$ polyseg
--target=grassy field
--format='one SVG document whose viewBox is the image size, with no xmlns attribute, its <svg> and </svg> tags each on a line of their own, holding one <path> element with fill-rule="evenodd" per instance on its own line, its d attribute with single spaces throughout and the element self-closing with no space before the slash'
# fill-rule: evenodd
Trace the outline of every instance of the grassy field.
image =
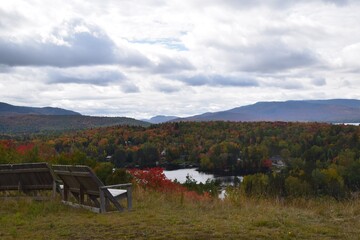
<svg viewBox="0 0 360 240">
<path fill-rule="evenodd" d="M 134 192 L 134 208 L 131 212 L 99 214 L 92 213 L 84 209 L 77 209 L 61 204 L 60 200 L 44 201 L 37 201 L 26 199 L 19 200 L 0 198 L 0 239 L 318 239 L 360 239 L 360 199 L 341 202 L 329 199 L 306 200 L 302 199 L 283 202 L 274 200 L 264 200 L 241 198 L 231 201 L 212 200 L 200 202 L 184 199 L 179 196 L 170 196 L 165 194 L 145 191 L 138 189 Z"/>
</svg>

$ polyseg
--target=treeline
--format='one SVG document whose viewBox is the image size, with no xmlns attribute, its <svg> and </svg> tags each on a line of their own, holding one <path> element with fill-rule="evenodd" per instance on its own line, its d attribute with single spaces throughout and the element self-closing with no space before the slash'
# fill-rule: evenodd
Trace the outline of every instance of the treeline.
<svg viewBox="0 0 360 240">
<path fill-rule="evenodd" d="M 360 130 L 359 126 L 336 125 L 320 123 L 249 122 L 245 123 L 223 122 L 181 122 L 155 125 L 149 127 L 129 126 L 120 126 L 94 129 L 71 133 L 67 133 L 57 137 L 47 136 L 37 137 L 23 143 L 17 141 L 7 140 L 0 144 L 0 163 L 23 161 L 46 161 L 64 164 L 84 164 L 93 165 L 97 163 L 107 161 L 119 168 L 166 166 L 170 167 L 186 165 L 198 166 L 202 171 L 244 174 L 251 173 L 264 173 L 245 178 L 243 185 L 247 193 L 252 194 L 277 192 L 281 195 L 299 195 L 326 194 L 341 196 L 350 191 L 357 191 L 360 187 Z M 19 146 L 31 144 L 28 150 L 19 152 Z"/>
</svg>

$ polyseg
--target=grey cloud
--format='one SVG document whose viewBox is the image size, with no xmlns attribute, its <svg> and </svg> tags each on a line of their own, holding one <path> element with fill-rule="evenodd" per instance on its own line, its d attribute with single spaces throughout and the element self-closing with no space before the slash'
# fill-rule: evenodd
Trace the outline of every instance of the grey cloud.
<svg viewBox="0 0 360 240">
<path fill-rule="evenodd" d="M 322 0 L 325 2 L 331 3 L 335 4 L 339 6 L 343 6 L 349 4 L 351 0 Z"/>
<path fill-rule="evenodd" d="M 266 87 L 281 88 L 279 89 L 295 90 L 304 89 L 304 85 L 298 80 L 279 77 L 274 76 L 274 78 L 268 79 L 265 81 L 263 81 L 261 85 Z"/>
<path fill-rule="evenodd" d="M 254 87 L 259 85 L 257 80 L 249 77 L 224 76 L 216 74 L 212 75 L 196 75 L 189 77 L 181 77 L 177 79 L 187 84 L 193 86 L 201 86 L 205 85 L 216 86 L 224 86 L 245 87 Z"/>
<path fill-rule="evenodd" d="M 42 43 L 31 40 L 29 40 L 24 43 L 14 43 L 0 38 L 0 63 L 3 64 L 13 66 L 48 66 L 67 67 L 84 65 L 107 64 L 116 63 L 116 57 L 113 51 L 113 44 L 108 38 L 99 38 L 87 33 L 77 33 L 70 38 L 72 39 L 66 39 L 72 46 L 58 45 L 51 43 Z"/>
<path fill-rule="evenodd" d="M 239 49 L 238 52 L 231 53 L 231 59 L 235 64 L 237 70 L 249 72 L 275 72 L 282 71 L 290 69 L 307 67 L 316 64 L 320 62 L 316 55 L 309 50 L 305 49 L 300 50 L 294 49 L 279 42 L 268 42 L 261 44 L 247 48 Z"/>
<path fill-rule="evenodd" d="M 9 66 L 5 65 L 1 65 L 0 63 L 0 73 L 8 73 L 12 71 L 12 70 Z"/>
<path fill-rule="evenodd" d="M 89 73 L 85 75 L 84 74 L 72 73 L 64 73 L 56 71 L 50 71 L 48 74 L 48 79 L 49 77 L 48 83 L 54 84 L 57 83 L 66 83 L 89 84 L 103 86 L 109 85 L 109 84 L 122 81 L 127 78 L 122 74 L 122 73 L 114 71 L 102 71 L 93 73 Z"/>
<path fill-rule="evenodd" d="M 161 56 L 159 63 L 155 64 L 152 68 L 152 72 L 157 73 L 169 73 L 186 70 L 194 70 L 195 68 L 187 59 L 180 57 L 175 57 Z"/>
<path fill-rule="evenodd" d="M 298 46 L 290 46 L 282 41 L 280 36 L 268 36 L 263 37 L 261 41 L 249 44 L 250 45 L 243 45 L 236 43 L 228 44 L 230 43 L 225 43 L 218 39 L 212 39 L 203 43 L 206 46 L 217 50 L 222 55 L 223 61 L 227 62 L 230 67 L 231 71 L 248 72 L 258 72 L 267 73 L 283 71 L 296 68 L 300 68 L 312 66 L 321 63 L 321 59 L 313 52 L 309 49 Z"/>
<path fill-rule="evenodd" d="M 283 89 L 291 90 L 295 90 L 304 89 L 304 87 L 302 83 L 295 81 L 288 80 L 288 81 L 283 84 L 276 86 Z"/>
<path fill-rule="evenodd" d="M 72 68 L 70 69 L 51 69 L 47 71 L 48 79 L 47 83 L 52 84 L 59 84 L 57 83 L 65 84 L 69 84 L 73 83 L 78 84 L 84 84 L 100 86 L 115 86 L 122 89 L 121 90 L 126 93 L 137 93 L 141 90 L 122 73 L 118 71 L 112 70 L 94 70 L 85 68 L 81 69 L 77 68 Z"/>
<path fill-rule="evenodd" d="M 323 78 L 315 78 L 317 79 L 312 79 L 312 81 L 311 81 L 313 85 L 318 86 L 322 86 L 326 85 L 326 80 Z"/>
<path fill-rule="evenodd" d="M 264 51 L 262 52 L 258 52 L 259 56 L 255 57 L 258 61 L 252 62 L 244 67 L 243 70 L 250 71 L 257 71 L 270 72 L 279 71 L 296 68 L 310 66 L 316 62 L 315 58 L 308 52 L 285 51 L 281 52 L 282 51 L 272 53 Z M 262 53 L 262 57 L 261 54 Z"/>
<path fill-rule="evenodd" d="M 181 89 L 177 86 L 174 86 L 166 84 L 160 84 L 156 86 L 155 85 L 155 89 L 161 92 L 166 93 L 172 93 L 177 92 Z"/>
<path fill-rule="evenodd" d="M 300 0 L 302 1 L 296 0 L 265 0 L 267 1 L 259 0 L 223 0 L 222 3 L 232 8 L 236 7 L 237 9 L 258 7 L 259 6 L 269 6 L 267 7 L 282 9 L 290 7 L 294 5 L 300 4 L 303 3 L 312 3 L 316 2 L 323 3 L 334 4 L 338 6 L 343 6 L 348 4 L 353 1 L 351 0 Z M 213 4 L 218 4 L 219 2 L 215 0 L 211 0 L 212 5 Z"/>
<path fill-rule="evenodd" d="M 68 44 L 62 45 L 58 45 L 54 43 L 45 43 L 28 39 L 22 42 L 12 42 L 4 38 L 0 38 L 0 64 L 12 66 L 46 66 L 67 67 L 87 65 L 121 64 L 129 66 L 143 66 L 149 64 L 147 58 L 137 52 L 126 49 L 118 49 L 110 38 L 98 29 L 91 27 L 93 33 L 87 32 L 76 32 L 72 30 L 76 27 L 77 21 L 73 24 L 69 24 L 72 33 L 68 36 L 61 39 Z"/>
<path fill-rule="evenodd" d="M 121 87 L 122 91 L 126 93 L 136 93 L 140 92 L 140 89 L 136 85 L 129 81 L 126 82 L 121 85 Z"/>
</svg>

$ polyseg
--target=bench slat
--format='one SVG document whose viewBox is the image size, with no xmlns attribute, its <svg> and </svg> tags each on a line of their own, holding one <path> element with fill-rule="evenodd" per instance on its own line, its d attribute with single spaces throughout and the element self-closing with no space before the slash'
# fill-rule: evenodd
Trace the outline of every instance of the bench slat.
<svg viewBox="0 0 360 240">
<path fill-rule="evenodd" d="M 0 174 L 10 174 L 27 173 L 36 173 L 49 172 L 49 169 L 47 168 L 31 168 L 27 169 L 12 169 L 0 170 Z"/>
<path fill-rule="evenodd" d="M 62 180 L 64 185 L 63 189 L 64 193 L 63 196 L 63 200 L 68 202 L 68 193 L 72 194 L 78 202 L 78 203 L 82 205 L 86 204 L 86 201 L 84 201 L 84 196 L 87 195 L 90 200 L 97 206 L 101 205 L 100 206 L 100 212 L 106 212 L 106 205 L 110 202 L 115 206 L 117 210 L 122 211 L 123 209 L 118 201 L 122 197 L 127 198 L 127 203 L 129 211 L 132 205 L 131 190 L 131 184 L 127 184 L 113 185 L 113 187 L 126 187 L 128 190 L 120 189 L 110 188 L 104 185 L 95 174 L 88 166 L 78 166 L 58 165 L 54 165 L 53 167 L 55 175 L 56 175 Z"/>
</svg>

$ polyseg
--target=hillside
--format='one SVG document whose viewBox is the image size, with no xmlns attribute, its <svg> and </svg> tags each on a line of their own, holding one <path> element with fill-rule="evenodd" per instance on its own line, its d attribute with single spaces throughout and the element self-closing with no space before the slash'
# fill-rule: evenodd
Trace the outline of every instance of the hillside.
<svg viewBox="0 0 360 240">
<path fill-rule="evenodd" d="M 33 133 L 60 131 L 77 130 L 109 126 L 121 125 L 142 126 L 147 126 L 151 124 L 144 122 L 136 120 L 131 118 L 121 117 L 96 117 L 77 115 L 19 115 L 17 116 L 0 116 L 0 133 L 5 134 Z"/>
<path fill-rule="evenodd" d="M 0 103 L 0 116 L 8 116 L 25 115 L 29 114 L 36 115 L 81 115 L 80 113 L 60 108 L 46 107 L 41 108 L 33 107 L 16 106 L 1 102 Z"/>
<path fill-rule="evenodd" d="M 283 202 L 276 200 L 247 199 L 242 197 L 227 199 L 223 201 L 214 200 L 209 202 L 192 201 L 187 199 L 182 200 L 181 196 L 171 196 L 154 192 L 135 190 L 133 196 L 134 210 L 130 212 L 103 214 L 96 214 L 84 209 L 78 209 L 61 204 L 60 200 L 42 201 L 0 199 L 0 233 L 1 239 L 182 239 L 306 239 L 359 239 L 360 231 L 360 223 L 359 218 L 360 204 L 359 199 L 343 202 L 339 202 L 329 199 L 310 200 L 305 199 Z"/>
<path fill-rule="evenodd" d="M 285 121 L 292 122 L 296 121 L 303 122 L 360 122 L 360 100 L 346 99 L 332 99 L 330 100 L 315 100 L 297 101 L 275 102 L 259 102 L 252 105 L 243 106 L 225 111 L 211 113 L 207 113 L 186 118 L 177 119 L 177 121 L 259 121 Z"/>
</svg>

